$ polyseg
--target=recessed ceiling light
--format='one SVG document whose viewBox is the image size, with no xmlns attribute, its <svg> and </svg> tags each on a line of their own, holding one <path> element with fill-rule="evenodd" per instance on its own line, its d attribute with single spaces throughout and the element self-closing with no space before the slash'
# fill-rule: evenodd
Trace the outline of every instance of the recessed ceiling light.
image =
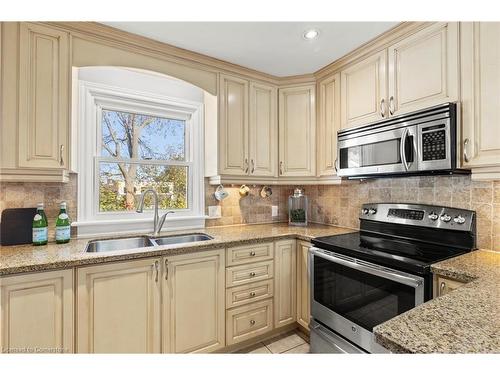
<svg viewBox="0 0 500 375">
<path fill-rule="evenodd" d="M 315 29 L 308 29 L 310 30 L 306 30 L 303 34 L 303 38 L 307 40 L 311 40 L 316 39 L 319 35 L 319 30 Z"/>
</svg>

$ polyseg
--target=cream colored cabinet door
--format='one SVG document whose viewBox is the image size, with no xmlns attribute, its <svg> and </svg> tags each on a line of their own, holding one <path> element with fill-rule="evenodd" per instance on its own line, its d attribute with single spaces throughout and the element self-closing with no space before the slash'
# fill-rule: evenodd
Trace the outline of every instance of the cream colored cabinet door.
<svg viewBox="0 0 500 375">
<path fill-rule="evenodd" d="M 477 22 L 473 23 L 463 22 L 461 26 L 461 42 L 462 94 L 462 160 L 465 167 L 500 167 L 500 22 Z M 496 179 L 500 176 L 499 170 L 497 168 Z M 473 178 L 475 172 L 473 168 Z"/>
<path fill-rule="evenodd" d="M 464 283 L 459 281 L 440 276 L 435 276 L 434 293 L 434 297 L 437 297 L 445 295 L 460 287 L 464 285 Z"/>
<path fill-rule="evenodd" d="M 0 278 L 0 339 L 1 353 L 73 353 L 73 334 L 73 270 L 63 270 L 4 277 Z"/>
<path fill-rule="evenodd" d="M 310 284 L 308 268 L 308 254 L 311 243 L 304 241 L 297 241 L 297 322 L 309 331 L 310 313 Z"/>
<path fill-rule="evenodd" d="M 389 47 L 388 51 L 389 81 L 389 115 L 396 115 L 458 100 L 459 80 L 459 49 L 458 22 L 440 22 L 421 30 Z"/>
<path fill-rule="evenodd" d="M 164 263 L 166 271 L 164 272 L 163 305 L 163 353 L 193 353 L 210 352 L 225 346 L 225 287 L 224 278 L 225 272 L 224 249 L 214 251 L 207 251 L 202 253 L 177 256 L 165 258 Z"/>
<path fill-rule="evenodd" d="M 292 323 L 296 321 L 296 240 L 283 240 L 275 242 L 275 288 L 274 311 L 274 327 L 277 328 Z"/>
<path fill-rule="evenodd" d="M 278 142 L 277 101 L 277 87 L 250 82 L 250 86 L 249 141 L 249 156 L 250 162 L 249 173 L 253 176 L 268 176 L 273 177 L 277 176 L 278 152 L 277 146 Z"/>
<path fill-rule="evenodd" d="M 318 154 L 318 176 L 331 176 L 336 175 L 337 143 L 337 133 L 340 128 L 340 74 L 336 74 L 319 82 L 318 86 L 319 94 L 319 117 L 317 142 Z"/>
<path fill-rule="evenodd" d="M 77 353 L 159 353 L 161 344 L 161 263 L 159 258 L 150 258 L 146 259 L 78 268 L 77 273 Z"/>
<path fill-rule="evenodd" d="M 297 177 L 315 176 L 316 164 L 316 140 L 315 136 L 316 121 L 315 114 L 316 110 L 315 105 L 315 85 L 291 87 L 279 89 L 279 175 L 285 177 Z"/>
<path fill-rule="evenodd" d="M 18 163 L 20 167 L 68 169 L 69 136 L 70 126 L 69 119 L 70 97 L 70 60 L 69 37 L 67 33 L 40 24 L 20 23 L 19 50 L 19 88 L 18 119 L 19 123 L 18 136 Z"/>
<path fill-rule="evenodd" d="M 219 125 L 219 170 L 220 174 L 233 175 L 247 175 L 249 171 L 248 148 L 249 141 L 248 124 L 248 104 L 249 82 L 239 78 L 221 74 L 219 88 L 219 114 L 220 118 Z"/>
<path fill-rule="evenodd" d="M 383 50 L 360 61 L 348 67 L 341 72 L 341 127 L 342 129 L 365 124 L 388 117 L 387 97 L 387 50 Z"/>
</svg>

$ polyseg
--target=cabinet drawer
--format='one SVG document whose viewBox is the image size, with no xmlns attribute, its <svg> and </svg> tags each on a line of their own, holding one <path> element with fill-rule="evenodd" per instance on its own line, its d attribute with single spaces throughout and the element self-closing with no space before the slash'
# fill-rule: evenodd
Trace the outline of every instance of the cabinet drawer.
<svg viewBox="0 0 500 375">
<path fill-rule="evenodd" d="M 272 302 L 272 298 L 264 301 L 245 306 L 240 307 L 226 311 L 226 342 L 228 346 L 260 335 L 272 330 L 272 319 L 273 315 Z"/>
<path fill-rule="evenodd" d="M 227 309 L 243 305 L 248 303 L 253 302 L 259 301 L 273 296 L 273 279 L 269 279 L 264 281 L 248 284 L 232 288 L 226 290 L 226 309 Z"/>
<path fill-rule="evenodd" d="M 272 243 L 262 243 L 228 248 L 226 254 L 227 266 L 230 266 L 255 262 L 273 259 L 274 244 Z"/>
<path fill-rule="evenodd" d="M 262 262 L 239 266 L 231 267 L 226 269 L 226 287 L 228 288 L 245 284 L 251 283 L 257 281 L 265 280 L 273 277 L 273 260 L 270 261 Z"/>
</svg>

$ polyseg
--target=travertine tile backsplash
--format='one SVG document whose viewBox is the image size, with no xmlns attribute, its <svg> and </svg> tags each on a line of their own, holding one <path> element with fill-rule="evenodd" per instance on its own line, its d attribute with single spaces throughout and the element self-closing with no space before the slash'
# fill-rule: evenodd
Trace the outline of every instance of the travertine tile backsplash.
<svg viewBox="0 0 500 375">
<path fill-rule="evenodd" d="M 478 221 L 478 247 L 485 249 L 492 249 L 500 251 L 500 181 L 491 182 L 471 181 L 470 176 L 438 176 L 428 177 L 392 178 L 360 181 L 347 181 L 339 185 L 304 186 L 304 190 L 309 199 L 309 218 L 311 222 L 359 228 L 358 218 L 360 208 L 363 203 L 389 202 L 434 204 L 476 210 Z M 206 206 L 221 204 L 222 218 L 207 220 L 207 226 L 280 221 L 287 221 L 287 199 L 293 190 L 293 186 L 272 187 L 273 195 L 269 198 L 261 198 L 259 192 L 262 186 L 252 187 L 249 196 L 240 199 L 237 186 L 226 188 L 230 194 L 228 198 L 222 202 L 216 201 L 213 195 L 215 187 L 206 185 Z M 271 218 L 271 205 L 279 205 L 279 217 Z"/>
<path fill-rule="evenodd" d="M 9 208 L 35 207 L 37 203 L 45 203 L 45 210 L 49 223 L 49 239 L 53 239 L 55 234 L 55 222 L 59 209 L 60 201 L 66 201 L 68 206 L 68 213 L 72 221 L 76 221 L 77 215 L 77 174 L 71 174 L 69 183 L 26 183 L 0 182 L 0 214 L 4 209 Z"/>
<path fill-rule="evenodd" d="M 347 181 L 339 185 L 304 186 L 304 190 L 309 199 L 309 220 L 312 222 L 358 228 L 358 217 L 361 204 L 370 202 L 396 202 L 423 203 L 457 207 L 475 210 L 478 216 L 478 247 L 485 249 L 492 249 L 500 251 L 500 181 L 491 182 L 471 181 L 470 176 L 438 176 L 432 177 L 392 178 L 361 181 Z M 268 199 L 260 196 L 261 185 L 250 185 L 250 194 L 244 198 L 239 196 L 239 185 L 225 186 L 229 194 L 228 198 L 221 202 L 217 201 L 213 194 L 216 187 L 206 184 L 205 199 L 208 214 L 208 206 L 221 205 L 221 218 L 206 220 L 206 226 L 279 222 L 287 221 L 287 205 L 288 197 L 293 191 L 294 186 L 271 186 L 273 193 Z M 51 235 L 53 235 L 53 221 L 57 214 L 60 201 L 67 201 L 71 218 L 76 221 L 77 213 L 77 175 L 72 175 L 68 184 L 52 183 L 0 183 L 0 213 L 4 208 L 23 207 L 33 207 L 39 202 L 44 202 L 50 223 Z M 272 218 L 271 209 L 273 205 L 278 206 L 278 216 Z"/>
</svg>

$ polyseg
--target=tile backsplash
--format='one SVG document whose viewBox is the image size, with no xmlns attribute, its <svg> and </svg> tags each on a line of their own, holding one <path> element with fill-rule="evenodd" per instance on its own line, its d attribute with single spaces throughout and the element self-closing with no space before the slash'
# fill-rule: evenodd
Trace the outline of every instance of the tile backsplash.
<svg viewBox="0 0 500 375">
<path fill-rule="evenodd" d="M 444 176 L 393 178 L 358 181 L 346 181 L 339 185 L 326 185 L 304 186 L 305 193 L 309 198 L 309 221 L 313 222 L 355 228 L 359 227 L 359 211 L 363 203 L 389 202 L 435 204 L 475 210 L 477 214 L 478 247 L 484 249 L 492 249 L 500 251 L 500 181 L 472 181 L 470 176 Z M 259 193 L 262 186 L 257 185 L 250 188 L 250 195 L 241 199 L 238 192 L 239 186 L 225 187 L 230 196 L 220 203 L 214 197 L 215 187 L 206 184 L 206 206 L 221 205 L 222 218 L 206 220 L 207 226 L 287 221 L 287 199 L 293 190 L 293 186 L 273 186 L 273 195 L 268 198 L 261 198 Z M 277 205 L 279 214 L 276 218 L 271 216 L 271 205 Z"/>
<path fill-rule="evenodd" d="M 7 208 L 35 207 L 37 203 L 43 202 L 45 205 L 45 210 L 49 223 L 49 240 L 53 239 L 55 234 L 55 220 L 59 211 L 59 205 L 61 201 L 66 201 L 68 206 L 68 213 L 72 221 L 76 221 L 77 215 L 77 174 L 71 174 L 69 183 L 42 183 L 28 182 L 24 183 L 4 182 L 0 182 L 0 213 Z"/>
<path fill-rule="evenodd" d="M 419 177 L 393 178 L 358 181 L 346 181 L 339 185 L 325 185 L 305 186 L 304 190 L 309 199 L 309 221 L 313 222 L 355 228 L 359 227 L 358 215 L 361 205 L 368 202 L 392 202 L 425 203 L 476 210 L 478 219 L 478 246 L 483 249 L 491 249 L 500 251 L 500 181 L 472 181 L 470 176 L 437 176 L 435 177 Z M 221 217 L 206 220 L 206 226 L 283 222 L 287 222 L 287 205 L 288 197 L 293 191 L 294 186 L 271 186 L 273 194 L 265 199 L 260 196 L 262 185 L 249 185 L 250 191 L 246 197 L 240 197 L 239 192 L 240 185 L 225 186 L 229 196 L 221 202 L 217 201 L 214 196 L 216 186 L 210 186 L 207 182 L 205 189 L 205 206 L 208 214 L 208 206 L 221 206 Z M 0 182 L 0 213 L 4 208 L 25 207 L 33 207 L 39 202 L 44 202 L 50 223 L 49 235 L 53 236 L 53 221 L 57 214 L 60 202 L 65 200 L 68 204 L 70 217 L 75 221 L 77 216 L 77 176 L 72 173 L 69 183 L 22 183 Z M 278 206 L 278 216 L 272 216 L 272 206 Z"/>
</svg>

